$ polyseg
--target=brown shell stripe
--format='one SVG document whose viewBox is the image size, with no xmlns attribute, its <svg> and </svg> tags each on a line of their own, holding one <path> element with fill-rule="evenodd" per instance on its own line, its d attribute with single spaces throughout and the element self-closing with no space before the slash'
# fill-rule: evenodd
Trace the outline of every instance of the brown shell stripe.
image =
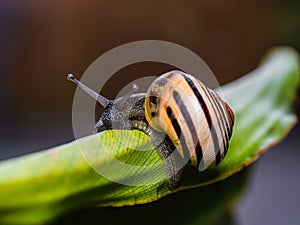
<svg viewBox="0 0 300 225">
<path fill-rule="evenodd" d="M 172 113 L 172 125 L 175 130 L 177 135 L 176 139 L 180 140 L 183 150 L 185 150 L 184 158 L 187 158 L 186 149 L 190 150 L 189 151 L 192 165 L 198 168 L 201 159 L 205 160 L 204 164 L 213 162 L 217 159 L 211 159 L 212 154 L 209 152 L 205 155 L 209 158 L 203 158 L 203 151 L 200 143 L 205 144 L 203 138 L 199 132 L 200 129 L 210 129 L 210 132 L 212 139 L 215 138 L 213 146 L 217 145 L 218 141 L 218 137 L 215 131 L 211 131 L 209 125 L 211 125 L 211 121 L 207 107 L 199 92 L 192 89 L 198 89 L 193 85 L 190 84 L 194 82 L 188 83 L 182 74 L 176 74 L 176 76 L 170 77 L 174 86 L 179 86 L 184 88 L 182 93 L 179 93 L 172 88 L 169 89 L 168 95 L 172 95 L 173 92 L 173 98 L 168 102 L 168 106 L 172 105 L 172 102 L 179 110 L 173 115 Z M 209 121 L 208 124 L 203 126 L 208 126 L 207 128 L 203 127 L 196 129 L 195 125 L 199 125 L 198 123 L 201 119 L 203 115 L 203 120 Z M 202 106 L 202 113 L 198 114 L 195 108 L 199 108 L 195 104 L 200 101 L 200 106 Z M 183 102 L 181 94 L 190 98 Z M 170 115 L 171 108 L 169 106 L 167 113 Z M 217 147 L 211 147 L 209 151 L 213 150 Z M 181 127 L 186 123 L 187 124 L 186 128 Z M 196 120 L 191 115 L 197 116 Z M 191 145 L 186 145 L 188 141 Z M 192 107 L 188 104 L 193 104 L 193 107 Z M 182 132 L 183 129 L 186 132 Z M 217 158 L 218 160 L 218 156 L 216 152 Z M 172 92 L 169 90 L 173 90 Z M 177 119 L 179 119 L 180 123 Z M 184 119 L 184 121 L 180 120 Z"/>
<path fill-rule="evenodd" d="M 166 109 L 167 114 L 169 119 L 172 124 L 172 128 L 175 130 L 177 137 L 178 140 L 180 140 L 180 143 L 182 147 L 183 152 L 184 156 L 183 154 L 184 159 L 186 159 L 190 157 L 190 156 L 186 142 L 185 138 L 182 132 L 182 130 L 171 107 L 169 105 Z M 172 140 L 171 136 L 170 139 Z M 176 146 L 175 142 L 174 145 Z"/>
<path fill-rule="evenodd" d="M 188 126 L 193 142 L 194 149 L 192 149 L 192 151 L 195 151 L 196 155 L 196 162 L 194 162 L 191 158 L 191 164 L 194 166 L 198 166 L 199 163 L 203 156 L 202 151 L 201 145 L 200 145 L 198 136 L 197 131 L 194 124 L 193 120 L 191 117 L 189 112 L 182 99 L 177 91 L 174 91 L 173 93 L 173 97 L 175 101 L 180 109 L 183 116 Z M 191 151 L 191 149 L 189 150 L 190 151 Z"/>
<path fill-rule="evenodd" d="M 191 78 L 184 74 L 182 74 L 182 75 L 194 93 L 194 94 L 197 98 L 200 106 L 205 114 L 206 120 L 210 129 L 211 136 L 212 136 L 215 154 L 215 160 L 217 165 L 221 160 L 221 154 L 219 145 L 219 141 L 216 129 L 215 130 L 215 125 L 214 125 L 212 116 L 211 115 L 211 111 L 208 107 L 202 96 L 199 91 L 194 82 Z M 202 86 L 201 85 L 202 89 L 206 89 L 206 88 Z M 217 116 L 217 122 L 219 123 L 218 118 Z"/>
<path fill-rule="evenodd" d="M 229 141 L 229 140 L 231 137 L 231 124 L 230 126 L 231 117 L 228 115 L 227 110 L 225 104 L 221 104 L 220 101 L 217 100 L 216 97 L 217 94 L 210 90 L 206 90 L 206 94 L 209 95 L 210 99 L 215 103 L 214 106 L 216 106 L 219 116 L 222 126 L 221 130 L 225 133 L 225 138 L 223 135 L 224 143 L 224 150 L 222 155 L 222 159 L 224 157 L 228 149 Z M 204 84 L 201 84 L 199 81 L 200 85 L 202 85 Z M 217 98 L 221 99 L 220 97 Z M 229 120 L 230 118 L 230 122 Z"/>
<path fill-rule="evenodd" d="M 209 90 L 205 90 L 207 97 L 207 99 L 211 102 L 212 108 L 213 112 L 214 110 L 214 115 L 216 116 L 216 120 L 220 129 L 221 133 L 221 138 L 223 139 L 219 141 L 222 141 L 223 147 L 221 147 L 221 143 L 219 143 L 219 151 L 221 159 L 219 160 L 221 160 L 224 158 L 228 144 L 228 141 L 226 129 L 224 123 L 224 119 L 225 119 L 222 115 L 221 117 L 220 107 L 221 107 L 218 101 L 212 96 L 210 91 Z M 218 165 L 220 162 L 221 161 L 216 161 L 216 165 Z"/>
<path fill-rule="evenodd" d="M 223 108 L 219 102 L 216 98 L 216 96 L 212 96 L 212 92 L 203 86 L 204 85 L 199 82 L 198 83 L 203 87 L 204 87 L 203 89 L 205 93 L 206 97 L 210 102 L 212 106 L 212 110 L 214 111 L 214 116 L 215 114 L 218 124 L 218 125 L 220 128 L 221 133 L 222 137 L 223 147 L 222 149 L 220 145 L 220 148 L 221 160 L 223 159 L 226 153 L 226 151 L 228 147 L 228 141 L 226 140 L 229 140 L 227 127 L 227 119 L 224 114 L 223 109 Z M 216 166 L 218 163 L 219 162 L 216 162 Z"/>
<path fill-rule="evenodd" d="M 164 119 L 165 124 L 166 132 L 172 141 L 180 155 L 187 161 L 189 161 L 193 166 L 197 166 L 198 162 L 202 159 L 202 151 L 195 126 L 194 125 L 191 117 L 191 113 L 189 112 L 190 108 L 186 102 L 191 102 L 191 98 L 194 103 L 198 101 L 190 90 L 188 85 L 180 74 L 174 74 L 168 77 L 169 82 L 167 82 L 168 84 L 165 88 L 165 96 L 164 100 L 160 106 L 160 117 Z M 183 104 L 182 97 L 190 99 Z M 176 87 L 180 87 L 179 89 Z M 195 148 L 197 151 L 196 153 Z"/>
<path fill-rule="evenodd" d="M 217 101 L 211 96 L 214 102 L 220 117 L 222 118 L 220 120 L 222 125 L 221 129 L 223 133 L 224 131 L 225 135 L 225 138 L 223 135 L 224 145 L 224 149 L 223 153 L 222 158 L 224 157 L 228 148 L 228 141 L 225 140 L 229 140 L 229 135 L 228 131 L 227 118 L 224 114 L 224 110 L 221 104 L 220 105 L 218 101 Z"/>
</svg>

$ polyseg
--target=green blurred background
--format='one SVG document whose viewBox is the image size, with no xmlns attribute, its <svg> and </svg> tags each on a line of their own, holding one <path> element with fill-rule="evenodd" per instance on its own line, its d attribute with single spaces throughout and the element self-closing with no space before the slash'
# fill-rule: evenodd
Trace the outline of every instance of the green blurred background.
<svg viewBox="0 0 300 225">
<path fill-rule="evenodd" d="M 80 77 L 91 63 L 100 55 L 113 48 L 131 41 L 153 39 L 169 41 L 185 46 L 199 55 L 210 67 L 221 84 L 231 81 L 256 68 L 267 49 L 277 45 L 289 45 L 300 50 L 300 1 L 294 0 L 281 1 L 277 0 L 253 1 L 248 0 L 208 1 L 156 1 L 152 0 L 120 1 L 67 1 L 50 0 L 32 1 L 0 0 L 0 79 L 1 83 L 0 94 L 0 160 L 6 159 L 27 153 L 37 151 L 68 142 L 73 139 L 71 118 L 72 102 L 75 87 L 66 81 L 66 74 L 71 72 Z M 283 143 L 264 155 L 254 168 L 251 178 L 248 192 L 237 209 L 236 218 L 238 224 L 296 224 L 299 220 L 300 196 L 298 192 L 300 185 L 298 172 L 300 168 L 296 159 L 300 157 L 299 148 L 300 129 L 298 125 Z M 105 87 L 102 93 L 112 99 L 127 82 L 141 76 L 157 75 L 166 71 L 167 66 L 155 63 L 140 63 L 123 69 L 116 74 Z"/>
</svg>

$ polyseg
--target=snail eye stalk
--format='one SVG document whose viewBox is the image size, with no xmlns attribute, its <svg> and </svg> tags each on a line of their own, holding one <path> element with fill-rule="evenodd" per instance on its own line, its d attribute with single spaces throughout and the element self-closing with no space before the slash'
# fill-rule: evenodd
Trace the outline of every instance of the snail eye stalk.
<svg viewBox="0 0 300 225">
<path fill-rule="evenodd" d="M 109 104 L 110 100 L 109 100 L 96 92 L 91 89 L 82 83 L 73 76 L 73 74 L 68 74 L 67 77 L 68 80 L 73 82 L 75 84 L 85 92 L 93 98 L 103 106 L 104 108 Z"/>
</svg>

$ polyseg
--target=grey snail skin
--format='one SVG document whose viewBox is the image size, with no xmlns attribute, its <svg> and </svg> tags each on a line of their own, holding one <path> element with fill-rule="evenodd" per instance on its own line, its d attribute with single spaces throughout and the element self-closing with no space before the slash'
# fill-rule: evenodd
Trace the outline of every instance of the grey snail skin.
<svg viewBox="0 0 300 225">
<path fill-rule="evenodd" d="M 91 132 L 96 133 L 100 127 L 105 130 L 112 129 L 137 129 L 149 135 L 160 156 L 163 160 L 168 182 L 168 186 L 170 190 L 176 189 L 181 179 L 184 165 L 188 163 L 195 167 L 200 171 L 217 166 L 224 158 L 228 149 L 234 123 L 234 112 L 224 100 L 215 92 L 207 87 L 196 78 L 181 71 L 176 70 L 165 73 L 155 79 L 149 87 L 146 93 L 136 93 L 138 86 L 133 84 L 131 91 L 124 96 L 113 100 L 109 100 L 95 92 L 80 82 L 70 73 L 67 78 L 78 86 L 96 100 L 104 107 L 104 111 Z"/>
</svg>

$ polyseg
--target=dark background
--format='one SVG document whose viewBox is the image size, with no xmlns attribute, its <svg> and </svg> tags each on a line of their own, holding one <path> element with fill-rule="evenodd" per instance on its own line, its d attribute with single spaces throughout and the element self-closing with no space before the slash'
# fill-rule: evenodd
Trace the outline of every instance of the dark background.
<svg viewBox="0 0 300 225">
<path fill-rule="evenodd" d="M 173 42 L 185 46 L 199 55 L 210 67 L 221 84 L 231 81 L 254 69 L 259 63 L 263 55 L 269 48 L 279 45 L 289 45 L 300 50 L 300 2 L 296 0 L 281 1 L 277 0 L 255 1 L 251 0 L 205 1 L 156 1 L 150 0 L 120 1 L 64 1 L 54 0 L 32 1 L 0 0 L 0 137 L 0 160 L 40 150 L 68 142 L 73 139 L 71 118 L 72 102 L 75 87 L 66 81 L 66 74 L 71 72 L 80 77 L 86 69 L 98 56 L 119 45 L 138 40 L 155 39 Z M 245 225 L 266 224 L 297 224 L 300 220 L 300 199 L 299 162 L 299 141 L 300 129 L 298 125 L 283 142 L 263 156 L 254 166 L 247 193 L 237 208 L 236 213 L 237 224 Z M 135 78 L 139 75 L 159 75 L 167 69 L 165 65 L 146 63 L 131 66 L 118 72 L 105 87 L 102 93 L 112 99 L 126 82 Z"/>
</svg>

